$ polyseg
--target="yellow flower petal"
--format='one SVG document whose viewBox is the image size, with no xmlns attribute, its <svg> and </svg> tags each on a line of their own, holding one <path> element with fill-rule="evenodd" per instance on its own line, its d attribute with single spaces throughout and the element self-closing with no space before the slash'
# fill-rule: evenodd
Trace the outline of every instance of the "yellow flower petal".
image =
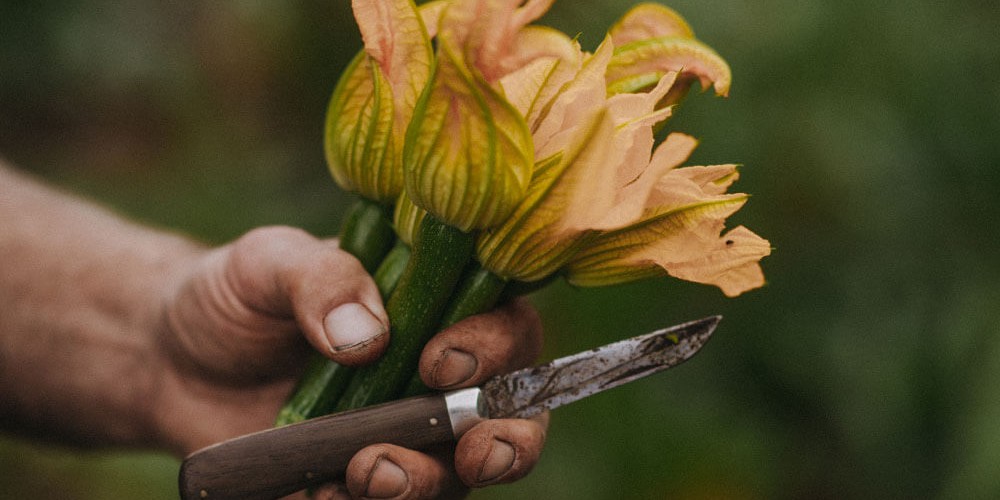
<svg viewBox="0 0 1000 500">
<path fill-rule="evenodd" d="M 680 185 L 688 188 L 679 187 L 678 183 L 674 183 L 667 187 L 661 187 L 653 191 L 647 201 L 648 206 L 666 206 L 683 204 L 688 200 L 701 194 L 713 196 L 725 194 L 728 188 L 739 178 L 738 165 L 734 164 L 724 164 L 707 166 L 689 166 L 672 171 L 670 179 L 677 179 L 682 178 L 688 181 Z M 662 163 L 656 166 L 664 173 L 686 160 L 687 155 L 682 151 L 672 151 L 668 152 L 668 148 L 661 146 L 664 154 L 658 155 L 654 163 Z M 682 136 L 683 134 L 674 133 L 669 137 Z M 693 137 L 687 139 L 693 141 Z"/>
<path fill-rule="evenodd" d="M 344 190 L 357 192 L 367 198 L 391 204 L 403 189 L 403 176 L 401 159 L 406 127 L 411 118 L 416 101 L 428 80 L 432 58 L 430 41 L 421 16 L 438 16 L 444 4 L 432 4 L 418 11 L 412 0 L 353 0 L 352 5 L 366 46 L 346 69 L 334 91 L 327 114 L 325 138 L 326 158 L 333 177 Z"/>
<path fill-rule="evenodd" d="M 531 136 L 523 117 L 499 94 L 479 77 L 469 72 L 448 43 L 440 43 L 438 53 L 437 66 L 429 86 L 419 102 L 408 130 L 404 152 L 405 182 L 407 193 L 414 203 L 448 224 L 466 231 L 497 225 L 508 216 L 523 196 L 530 178 L 533 161 Z"/>
<path fill-rule="evenodd" d="M 659 190 L 654 189 L 668 171 L 686 161 L 698 143 L 693 137 L 678 133 L 672 133 L 658 146 L 651 159 L 646 161 L 648 165 L 638 178 L 628 183 L 620 184 L 616 194 L 616 205 L 597 223 L 591 226 L 595 229 L 609 230 L 621 228 L 637 221 L 649 205 L 658 206 L 666 205 L 657 196 L 664 196 Z"/>
<path fill-rule="evenodd" d="M 534 61 L 542 58 L 573 62 L 579 60 L 581 55 L 578 43 L 560 31 L 548 27 L 538 26 L 525 26 L 511 39 L 504 42 L 507 49 L 506 53 L 497 66 L 495 72 L 501 76 L 498 80 L 520 69 Z"/>
<path fill-rule="evenodd" d="M 636 6 L 630 10 L 617 22 L 613 25 L 609 32 L 616 46 L 621 46 L 636 41 L 671 36 L 690 38 L 694 37 L 693 31 L 684 19 L 677 12 L 663 5 L 652 3 L 644 3 Z"/>
<path fill-rule="evenodd" d="M 364 49 L 378 65 L 390 83 L 404 129 L 414 106 L 429 77 L 433 56 L 428 34 L 421 16 L 412 0 L 352 0 L 352 7 L 364 41 Z"/>
<path fill-rule="evenodd" d="M 583 286 L 607 285 L 650 276 L 668 274 L 683 279 L 717 286 L 729 297 L 765 284 L 758 261 L 770 253 L 770 243 L 741 226 L 721 236 L 727 217 L 742 207 L 748 197 L 743 194 L 725 194 L 724 190 L 737 176 L 734 164 L 706 167 L 690 167 L 670 170 L 657 184 L 649 200 L 650 205 L 642 221 L 619 230 L 607 232 L 593 238 L 568 265 L 568 278 L 572 283 Z"/>
<path fill-rule="evenodd" d="M 714 86 L 717 95 L 727 96 L 731 85 L 731 72 L 727 63 L 711 48 L 695 39 L 679 37 L 662 37 L 631 42 L 617 48 L 615 56 L 608 67 L 608 94 L 637 92 L 654 85 L 666 73 L 672 71 L 681 71 L 681 80 L 687 83 L 695 79 L 699 79 L 703 88 Z M 668 99 L 671 103 L 677 101 Z"/>
<path fill-rule="evenodd" d="M 451 2 L 446 10 L 442 19 L 440 37 L 461 48 L 461 56 L 468 66 L 479 72 L 485 80 L 491 84 L 527 62 L 514 48 L 529 49 L 538 53 L 539 49 L 517 41 L 523 28 L 546 12 L 555 0 L 464 0 Z M 512 59 L 521 60 L 522 64 L 513 63 Z"/>
<path fill-rule="evenodd" d="M 688 205 L 654 212 L 640 222 L 622 229 L 601 234 L 577 254 L 569 265 L 567 278 L 571 283 L 581 286 L 602 286 L 628 281 L 638 275 L 664 274 L 669 271 L 661 264 L 687 260 L 699 256 L 717 240 L 724 225 L 724 219 L 740 208 L 748 198 L 744 195 L 729 195 L 723 198 L 696 202 Z"/>
<path fill-rule="evenodd" d="M 507 98 L 525 118 L 530 129 L 536 130 L 539 119 L 562 87 L 577 75 L 583 63 L 583 55 L 578 43 L 561 32 L 543 27 L 528 27 L 524 30 L 532 30 L 538 33 L 535 37 L 547 39 L 539 43 L 547 45 L 558 45 L 562 47 L 548 51 L 564 54 L 560 56 L 545 55 L 534 58 L 529 62 L 500 79 L 499 84 Z"/>
<path fill-rule="evenodd" d="M 519 70 L 506 76 L 500 80 L 499 85 L 509 102 L 524 116 L 529 127 L 533 129 L 535 125 L 535 120 L 549 100 L 543 94 L 550 91 L 549 99 L 556 93 L 550 89 L 559 73 L 567 73 L 558 71 L 566 68 L 566 64 L 562 61 L 552 58 L 540 58 L 526 65 Z M 563 84 L 571 78 L 577 72 L 573 72 L 564 75 Z"/>
<path fill-rule="evenodd" d="M 404 191 L 397 200 L 393 214 L 395 231 L 400 240 L 408 245 L 412 246 L 421 223 L 428 212 L 417 207 L 407 195 Z"/>
<path fill-rule="evenodd" d="M 728 232 L 702 251 L 700 256 L 686 261 L 672 259 L 656 262 L 672 276 L 689 281 L 714 285 L 718 287 L 729 297 L 737 296 L 746 291 L 764 286 L 765 282 L 763 272 L 759 264 L 760 260 L 771 253 L 771 247 L 768 241 L 762 238 L 743 226 L 739 226 Z"/>
<path fill-rule="evenodd" d="M 581 226 L 601 216 L 614 202 L 613 192 L 608 189 L 614 178 L 614 172 L 606 168 L 613 127 L 606 113 L 599 111 L 587 118 L 586 124 L 567 150 L 545 159 L 537 165 L 528 193 L 513 215 L 500 226 L 484 232 L 477 242 L 477 256 L 484 267 L 505 278 L 526 281 L 540 280 L 558 270 L 574 253 L 577 247 L 585 242 L 587 228 Z"/>
<path fill-rule="evenodd" d="M 418 9 L 428 35 L 430 38 L 434 38 L 438 32 L 440 19 L 444 10 L 449 5 L 449 0 L 433 0 L 422 4 L 418 8 Z"/>
<path fill-rule="evenodd" d="M 551 138 L 541 147 L 536 147 L 536 156 L 543 157 L 549 152 L 560 160 L 556 166 L 544 161 L 538 165 L 527 196 L 509 221 L 485 235 L 479 241 L 478 256 L 487 268 L 504 277 L 527 281 L 541 279 L 559 269 L 580 245 L 585 244 L 595 229 L 615 229 L 635 222 L 644 212 L 646 199 L 662 174 L 684 161 L 696 145 L 695 139 L 681 134 L 672 134 L 658 150 L 653 163 L 649 158 L 653 143 L 652 126 L 669 115 L 669 109 L 656 109 L 657 102 L 673 87 L 675 73 L 665 76 L 654 90 L 645 94 L 619 95 L 607 101 L 608 112 L 579 118 L 604 96 L 603 72 L 611 51 L 611 43 L 606 43 L 587 63 L 576 78 L 558 94 L 535 135 L 536 139 L 551 130 Z M 640 175 L 648 169 L 651 175 Z"/>
<path fill-rule="evenodd" d="M 443 11 L 439 24 L 437 68 L 410 126 L 406 150 L 406 189 L 414 203 L 440 219 L 463 230 L 484 228 L 499 223 L 512 211 L 527 187 L 533 163 L 533 141 L 524 114 L 541 114 L 546 100 L 555 94 L 554 86 L 568 79 L 562 61 L 572 62 L 580 58 L 579 48 L 572 40 L 555 30 L 525 26 L 545 12 L 554 0 L 466 0 L 450 2 Z M 505 75 L 529 71 L 536 79 L 520 85 L 513 80 L 502 81 Z M 514 105 L 506 99 L 507 91 L 514 99 Z"/>
<path fill-rule="evenodd" d="M 545 158 L 564 150 L 579 133 L 579 129 L 588 126 L 589 122 L 585 118 L 589 117 L 596 109 L 603 108 L 606 98 L 606 87 L 604 75 L 613 54 L 613 46 L 609 39 L 605 39 L 594 54 L 585 62 L 579 72 L 559 90 L 546 109 L 542 110 L 538 119 L 538 123 L 533 132 L 536 158 Z"/>
<path fill-rule="evenodd" d="M 621 188 L 634 181 L 646 170 L 654 144 L 653 128 L 671 115 L 673 109 L 669 107 L 657 109 L 657 104 L 669 91 L 674 85 L 678 73 L 670 72 L 662 78 L 658 85 L 649 93 L 619 94 L 608 99 L 608 108 L 616 128 L 614 149 L 621 152 L 618 156 L 617 177 L 616 187 Z"/>
<path fill-rule="evenodd" d="M 609 94 L 640 92 L 653 86 L 666 71 L 682 71 L 678 83 L 663 101 L 664 105 L 674 104 L 682 99 L 695 79 L 700 79 L 703 89 L 714 83 L 717 94 L 727 96 L 732 79 L 727 63 L 710 48 L 695 39 L 692 29 L 678 13 L 662 5 L 649 3 L 637 6 L 624 15 L 611 29 L 610 34 L 618 50 L 616 57 L 609 68 Z"/>
<path fill-rule="evenodd" d="M 358 193 L 367 198 L 382 202 L 392 202 L 402 189 L 403 183 L 402 169 L 396 166 L 397 159 L 393 131 L 394 104 L 389 84 L 367 55 L 361 51 L 345 71 L 334 91 L 326 117 L 324 146 L 327 163 L 336 182 L 345 190 Z"/>
</svg>

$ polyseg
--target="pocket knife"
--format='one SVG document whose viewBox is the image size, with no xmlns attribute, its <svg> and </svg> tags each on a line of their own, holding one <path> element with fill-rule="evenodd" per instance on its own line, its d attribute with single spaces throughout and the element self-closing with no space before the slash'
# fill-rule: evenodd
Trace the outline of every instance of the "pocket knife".
<svg viewBox="0 0 1000 500">
<path fill-rule="evenodd" d="M 677 365 L 693 356 L 708 339 L 722 317 L 715 316 L 670 327 L 555 360 L 549 363 L 494 377 L 478 387 L 414 397 L 317 418 L 228 440 L 192 453 L 182 463 L 179 478 L 181 497 L 185 499 L 272 499 L 341 478 L 349 461 L 357 451 L 371 444 L 391 443 L 418 450 L 443 442 L 454 441 L 477 423 L 493 418 L 526 418 Z"/>
</svg>

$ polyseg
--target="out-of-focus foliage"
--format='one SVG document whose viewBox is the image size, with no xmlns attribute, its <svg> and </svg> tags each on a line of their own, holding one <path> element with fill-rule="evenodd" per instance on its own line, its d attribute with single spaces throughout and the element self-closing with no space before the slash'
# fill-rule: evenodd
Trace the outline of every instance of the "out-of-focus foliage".
<svg viewBox="0 0 1000 500">
<path fill-rule="evenodd" d="M 475 494 L 477 498 L 988 498 L 1000 497 L 1000 238 L 991 225 L 1000 218 L 1000 83 L 1000 6 L 982 0 L 849 2 L 810 0 L 674 0 L 669 2 L 732 66 L 734 81 L 729 100 L 692 95 L 669 125 L 702 140 L 692 163 L 742 162 L 741 189 L 755 195 L 736 219 L 770 238 L 777 251 L 763 262 L 770 285 L 730 301 L 715 289 L 666 279 L 606 289 L 578 290 L 562 285 L 535 298 L 547 322 L 547 357 L 560 355 L 683 320 L 721 312 L 726 318 L 715 338 L 694 361 L 665 374 L 556 411 L 542 462 L 528 480 Z M 361 45 L 346 1 L 236 2 L 73 1 L 23 2 L 0 3 L 0 151 L 12 162 L 145 221 L 184 231 L 211 242 L 222 242 L 260 224 L 286 223 L 333 235 L 347 199 L 335 189 L 323 163 L 321 135 L 326 102 L 337 75 Z M 176 461 L 143 455 L 78 454 L 7 440 L 0 443 L 0 498 L 175 498 Z M 543 22 L 580 35 L 585 48 L 594 49 L 608 24 L 636 3 L 631 0 L 561 0 Z"/>
</svg>

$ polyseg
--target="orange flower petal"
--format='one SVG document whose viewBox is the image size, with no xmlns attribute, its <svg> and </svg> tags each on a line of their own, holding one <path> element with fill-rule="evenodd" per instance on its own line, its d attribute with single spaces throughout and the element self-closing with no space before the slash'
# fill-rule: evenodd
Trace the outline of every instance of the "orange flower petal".
<svg viewBox="0 0 1000 500">
<path fill-rule="evenodd" d="M 608 99 L 608 108 L 616 128 L 614 149 L 621 152 L 619 163 L 616 167 L 617 173 L 616 187 L 622 188 L 636 180 L 646 169 L 649 164 L 654 144 L 654 126 L 671 116 L 672 111 L 670 107 L 657 109 L 657 104 L 669 92 L 676 80 L 677 72 L 671 72 L 664 76 L 656 87 L 648 93 L 626 94 L 615 95 Z"/>
<path fill-rule="evenodd" d="M 694 39 L 678 37 L 663 37 L 634 42 L 618 47 L 614 58 L 608 67 L 608 90 L 611 94 L 627 92 L 635 92 L 651 86 L 668 71 L 680 71 L 683 79 L 699 79 L 703 88 L 714 86 L 717 95 L 727 96 L 731 85 L 732 76 L 728 64 L 710 47 Z"/>
<path fill-rule="evenodd" d="M 390 83 L 399 112 L 403 131 L 409 118 L 409 113 L 413 108 L 429 77 L 433 57 L 428 35 L 421 16 L 412 0 L 353 0 L 352 5 L 355 17 L 361 30 L 366 52 L 376 61 Z"/>
<path fill-rule="evenodd" d="M 614 130 L 607 115 L 603 111 L 591 114 L 567 150 L 539 162 L 527 194 L 512 216 L 498 227 L 484 232 L 477 244 L 477 256 L 486 268 L 505 278 L 532 281 L 544 278 L 559 269 L 572 255 L 590 223 L 599 218 L 614 203 L 614 192 L 611 188 L 614 172 L 604 168 L 608 160 L 610 137 Z"/>
<path fill-rule="evenodd" d="M 694 38 L 694 33 L 683 17 L 673 10 L 660 4 L 647 3 L 638 5 L 630 10 L 617 22 L 613 25 L 609 32 L 616 46 L 621 46 L 636 41 L 669 36 L 674 36 L 686 38 Z"/>
<path fill-rule="evenodd" d="M 770 253 L 770 243 L 741 226 L 723 235 L 725 219 L 744 205 L 748 196 L 742 193 L 727 194 L 723 191 L 736 177 L 735 165 L 669 169 L 657 183 L 642 220 L 622 229 L 606 232 L 592 238 L 568 264 L 568 280 L 583 287 L 613 284 L 651 276 L 667 274 L 683 279 L 717 286 L 729 297 L 765 284 L 759 261 Z"/>
<path fill-rule="evenodd" d="M 524 30 L 540 30 L 550 32 L 546 44 L 563 46 L 560 48 L 549 51 L 564 54 L 560 56 L 544 56 L 536 57 L 516 70 L 504 76 L 499 83 L 509 101 L 519 110 L 532 130 L 537 128 L 539 119 L 547 109 L 550 103 L 564 85 L 576 76 L 583 63 L 583 56 L 578 43 L 560 32 L 540 27 L 529 27 Z"/>
<path fill-rule="evenodd" d="M 445 12 L 441 23 L 440 38 L 461 48 L 462 57 L 469 67 L 477 70 L 488 83 L 493 83 L 520 66 L 512 62 L 512 58 L 524 61 L 523 57 L 514 51 L 514 47 L 536 51 L 536 48 L 516 43 L 520 31 L 528 24 L 546 12 L 554 0 L 529 0 L 522 5 L 522 0 L 465 0 L 451 2 Z"/>
<path fill-rule="evenodd" d="M 698 143 L 692 136 L 672 132 L 656 150 L 645 171 L 635 180 L 618 189 L 615 207 L 607 213 L 600 223 L 593 225 L 594 229 L 610 230 L 617 229 L 636 222 L 649 206 L 659 206 L 665 204 L 662 198 L 664 194 L 654 188 L 660 183 L 665 173 L 681 164 L 690 156 Z"/>
<path fill-rule="evenodd" d="M 688 260 L 679 261 L 670 257 L 656 263 L 673 276 L 685 280 L 718 286 L 728 297 L 735 297 L 746 291 L 764 286 L 765 280 L 759 261 L 771 253 L 771 247 L 768 241 L 762 238 L 743 226 L 738 226 L 701 249 L 698 256 Z"/>
<path fill-rule="evenodd" d="M 746 195 L 734 194 L 696 202 L 683 206 L 660 210 L 650 213 L 642 221 L 621 229 L 604 233 L 594 238 L 568 265 L 568 278 L 570 282 L 582 286 L 602 286 L 631 280 L 637 275 L 665 274 L 669 270 L 664 266 L 696 258 L 717 239 L 723 228 L 725 218 L 739 209 L 746 201 Z"/>
<path fill-rule="evenodd" d="M 537 128 L 533 132 L 536 158 L 545 158 L 564 150 L 579 133 L 578 129 L 588 122 L 584 119 L 596 109 L 603 107 L 606 97 L 606 88 L 604 74 L 613 54 L 613 47 L 609 39 L 605 39 L 593 56 L 588 59 L 576 76 L 562 88 L 540 118 Z"/>
<path fill-rule="evenodd" d="M 440 19 L 450 0 L 434 0 L 421 4 L 418 8 L 419 12 L 427 33 L 430 38 L 434 38 L 438 32 Z"/>
</svg>

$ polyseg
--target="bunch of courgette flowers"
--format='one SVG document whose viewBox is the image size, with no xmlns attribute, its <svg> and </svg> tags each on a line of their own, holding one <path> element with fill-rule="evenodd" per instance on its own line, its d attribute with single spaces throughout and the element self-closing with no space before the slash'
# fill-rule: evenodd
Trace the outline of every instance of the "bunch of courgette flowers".
<svg viewBox="0 0 1000 500">
<path fill-rule="evenodd" d="M 337 411 L 379 403 L 423 390 L 415 373 L 422 346 L 435 332 L 470 315 L 486 311 L 506 297 L 533 290 L 559 276 L 578 286 L 598 286 L 663 275 L 714 285 L 731 297 L 764 284 L 759 260 L 770 253 L 770 243 L 742 226 L 725 231 L 725 219 L 745 204 L 748 195 L 726 191 L 738 177 L 737 165 L 682 166 L 697 144 L 691 136 L 671 132 L 658 142 L 654 137 L 695 82 L 725 97 L 732 81 L 729 66 L 716 52 L 698 40 L 680 15 L 659 4 L 639 4 L 620 19 L 593 53 L 582 51 L 576 40 L 557 30 L 529 24 L 546 12 L 554 0 L 439 0 L 416 6 L 412 0 L 353 0 L 353 10 L 365 43 L 335 87 L 327 117 L 325 140 L 326 156 L 335 181 L 344 189 L 361 196 L 340 234 L 341 247 L 355 255 L 375 277 L 384 298 L 391 325 L 389 350 L 377 363 L 354 371 L 316 355 L 295 393 L 278 416 L 279 426 Z"/>
</svg>

